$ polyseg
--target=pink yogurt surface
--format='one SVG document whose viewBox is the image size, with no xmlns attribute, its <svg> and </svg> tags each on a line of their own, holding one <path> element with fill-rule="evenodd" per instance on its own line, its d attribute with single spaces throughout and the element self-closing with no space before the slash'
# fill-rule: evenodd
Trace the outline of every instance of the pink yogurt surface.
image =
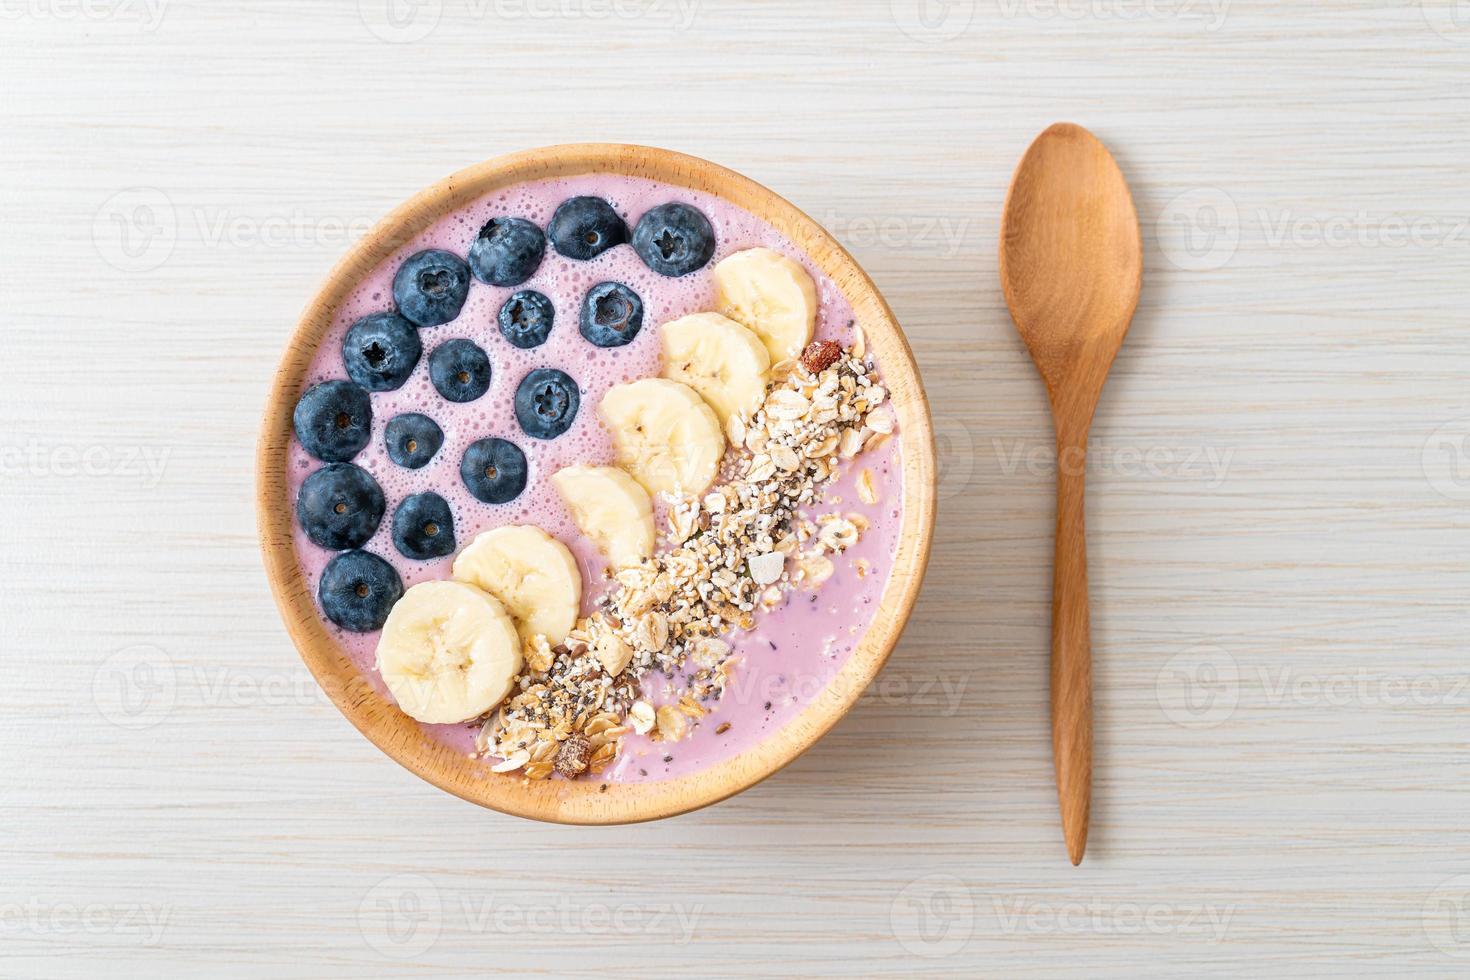
<svg viewBox="0 0 1470 980">
<path fill-rule="evenodd" d="M 509 524 L 535 524 L 567 544 L 579 561 L 584 581 L 583 614 L 588 614 L 608 586 L 604 558 L 574 525 L 548 478 L 564 465 L 609 465 L 615 460 L 610 437 L 598 420 L 597 405 L 612 385 L 660 374 L 659 326 L 675 318 L 714 308 L 713 266 L 732 252 L 758 246 L 773 248 L 803 263 L 817 284 L 822 304 L 815 339 L 852 343 L 852 309 L 834 285 L 782 235 L 761 219 L 717 197 L 644 179 L 606 174 L 523 183 L 485 197 L 437 222 L 374 270 L 343 302 L 311 365 L 306 385 L 346 377 L 340 347 L 349 325 L 366 314 L 393 309 L 391 279 L 404 258 L 424 248 L 442 248 L 464 257 L 481 226 L 493 216 L 524 217 L 545 229 L 556 207 L 570 196 L 591 195 L 607 199 L 632 227 L 647 209 L 678 200 L 701 209 L 716 229 L 717 252 L 706 268 L 676 280 L 651 272 L 629 245 L 615 247 L 588 263 L 563 258 L 549 245 L 538 273 L 517 288 L 492 287 L 473 279 L 467 301 L 455 322 L 420 330 L 425 353 L 406 384 L 396 391 L 372 393 L 373 439 L 354 461 L 378 480 L 388 501 L 384 521 L 366 549 L 395 566 L 405 586 L 450 577 L 452 556 L 423 563 L 403 557 L 391 542 L 392 513 L 405 496 L 432 490 L 449 501 L 459 552 L 482 531 Z M 872 525 L 856 546 L 834 559 L 838 570 L 817 593 L 794 591 L 780 608 L 758 615 L 756 629 L 726 637 L 742 661 L 718 706 L 681 743 L 657 743 L 636 734 L 625 738 L 619 758 L 599 778 L 626 782 L 675 778 L 736 756 L 794 719 L 839 671 L 874 615 L 888 575 L 902 513 L 899 438 L 848 464 L 809 515 L 838 511 L 863 514 Z M 543 367 L 559 367 L 579 383 L 582 407 L 571 429 L 555 440 L 543 441 L 524 434 L 513 415 L 513 393 L 526 372 Z M 504 506 L 484 504 L 469 494 L 459 475 L 459 461 L 469 444 L 488 435 L 506 438 L 524 449 L 530 468 L 526 490 Z M 580 336 L 577 317 L 587 289 L 607 280 L 625 283 L 641 296 L 645 309 L 644 327 L 633 342 L 617 349 L 596 348 Z M 493 364 L 490 391 L 475 402 L 454 405 L 440 397 L 428 379 L 428 354 L 442 342 L 462 336 L 484 348 Z M 520 289 L 535 289 L 553 300 L 556 322 L 545 345 L 520 351 L 501 337 L 496 316 L 505 299 Z M 423 412 L 443 428 L 445 443 L 429 465 L 412 471 L 390 461 L 383 442 L 386 422 L 402 412 Z M 347 654 L 383 695 L 388 696 L 374 665 L 378 633 L 354 634 L 322 619 Z M 293 533 L 297 556 L 313 592 L 333 553 L 312 543 L 298 525 Z M 478 724 L 421 726 L 430 737 L 470 753 Z M 293 501 L 304 478 L 321 465 L 292 438 L 288 478 Z M 656 705 L 677 699 L 676 683 L 651 673 L 642 680 L 646 696 Z M 862 505 L 853 484 L 861 469 L 869 470 L 880 495 L 877 505 Z M 873 571 L 861 578 L 856 560 L 866 559 Z"/>
</svg>

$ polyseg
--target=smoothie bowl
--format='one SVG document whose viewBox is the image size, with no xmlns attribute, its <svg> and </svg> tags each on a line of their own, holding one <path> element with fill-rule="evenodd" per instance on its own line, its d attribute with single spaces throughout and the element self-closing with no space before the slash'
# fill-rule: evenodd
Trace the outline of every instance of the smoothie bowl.
<svg viewBox="0 0 1470 980">
<path fill-rule="evenodd" d="M 575 145 L 517 153 L 468 169 L 423 192 L 389 216 L 336 267 L 298 325 L 273 385 L 258 457 L 258 509 L 264 561 L 281 614 L 308 668 L 351 722 L 394 760 L 446 791 L 505 813 L 570 823 L 618 823 L 669 816 L 724 799 L 782 768 L 831 727 L 866 689 L 897 641 L 922 582 L 934 516 L 933 446 L 927 405 L 905 338 L 875 286 L 837 242 L 793 206 L 746 178 L 695 158 L 641 146 Z"/>
</svg>

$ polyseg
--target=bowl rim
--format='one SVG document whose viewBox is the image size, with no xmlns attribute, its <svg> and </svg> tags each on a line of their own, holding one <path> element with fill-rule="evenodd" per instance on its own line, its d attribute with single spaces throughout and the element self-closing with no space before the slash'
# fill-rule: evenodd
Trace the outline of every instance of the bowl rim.
<svg viewBox="0 0 1470 980">
<path fill-rule="evenodd" d="M 256 506 L 261 555 L 276 605 L 300 657 L 339 711 L 384 754 L 429 783 L 464 800 L 506 814 L 563 824 L 615 825 L 667 818 L 717 803 L 764 780 L 797 759 L 849 711 L 885 664 L 913 611 L 928 563 L 935 520 L 935 451 L 928 403 L 911 349 L 890 307 L 861 266 L 829 233 L 793 204 L 748 177 L 700 158 L 660 148 L 628 144 L 582 143 L 535 148 L 496 157 L 461 170 L 418 192 L 383 218 L 335 264 L 300 316 L 271 381 L 256 453 Z M 291 436 L 291 413 L 310 364 L 344 297 L 369 273 L 439 218 L 493 191 L 527 181 L 604 172 L 651 179 L 717 196 L 772 224 L 845 295 L 879 363 L 899 420 L 903 508 L 896 554 L 874 618 L 838 673 L 796 717 L 739 755 L 675 779 L 634 783 L 550 780 L 527 783 L 516 774 L 492 774 L 486 765 L 431 739 L 363 676 L 326 630 L 295 554 L 286 468 Z"/>
</svg>

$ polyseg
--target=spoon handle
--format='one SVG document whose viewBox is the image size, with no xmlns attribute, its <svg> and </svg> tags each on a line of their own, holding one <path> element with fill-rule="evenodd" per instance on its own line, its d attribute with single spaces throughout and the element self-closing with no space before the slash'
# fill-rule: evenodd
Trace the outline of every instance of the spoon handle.
<svg viewBox="0 0 1470 980">
<path fill-rule="evenodd" d="M 1062 824 L 1069 857 L 1074 865 L 1080 864 L 1086 847 L 1090 815 L 1093 739 L 1093 712 L 1087 560 L 1084 510 L 1087 438 L 1085 430 L 1079 435 L 1059 434 L 1057 442 L 1057 497 L 1052 624 L 1051 696 L 1054 761 Z"/>
</svg>

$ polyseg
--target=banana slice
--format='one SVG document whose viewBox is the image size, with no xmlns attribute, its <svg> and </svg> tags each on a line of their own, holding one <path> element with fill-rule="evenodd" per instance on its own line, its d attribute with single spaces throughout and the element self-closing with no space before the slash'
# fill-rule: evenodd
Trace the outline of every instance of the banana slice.
<svg viewBox="0 0 1470 980">
<path fill-rule="evenodd" d="M 522 644 L 511 618 L 499 601 L 474 586 L 452 581 L 429 581 L 410 587 L 394 605 L 384 625 L 376 651 L 378 669 L 401 710 L 423 723 L 448 724 L 466 722 L 487 713 L 506 697 L 522 667 Z"/>
<path fill-rule="evenodd" d="M 653 554 L 655 539 L 653 511 L 648 493 L 627 473 L 615 467 L 569 466 L 555 472 L 551 480 L 581 531 L 595 543 L 614 568 L 637 563 Z"/>
<path fill-rule="evenodd" d="M 663 377 L 689 385 L 705 399 L 724 426 L 732 415 L 751 414 L 764 402 L 771 359 L 763 341 L 745 326 L 718 313 L 697 313 L 665 324 L 661 331 L 664 360 Z"/>
<path fill-rule="evenodd" d="M 576 561 L 566 546 L 536 526 L 510 525 L 486 531 L 475 538 L 453 562 L 452 573 L 454 578 L 482 589 L 502 601 L 516 622 L 523 642 L 540 633 L 553 646 L 560 644 L 575 624 L 580 608 L 582 581 Z"/>
<path fill-rule="evenodd" d="M 814 332 L 818 308 L 817 291 L 812 278 L 800 264 L 776 251 L 766 248 L 754 248 L 732 254 L 713 269 L 718 311 L 751 329 L 766 344 L 772 364 L 798 356 L 810 342 Z"/>
<path fill-rule="evenodd" d="M 725 448 L 724 432 L 715 413 L 693 389 L 683 383 L 659 378 L 651 378 L 612 387 L 601 401 L 600 412 L 613 437 L 619 465 L 633 476 L 650 494 L 666 493 L 685 498 L 702 494 L 715 479 Z"/>
</svg>

